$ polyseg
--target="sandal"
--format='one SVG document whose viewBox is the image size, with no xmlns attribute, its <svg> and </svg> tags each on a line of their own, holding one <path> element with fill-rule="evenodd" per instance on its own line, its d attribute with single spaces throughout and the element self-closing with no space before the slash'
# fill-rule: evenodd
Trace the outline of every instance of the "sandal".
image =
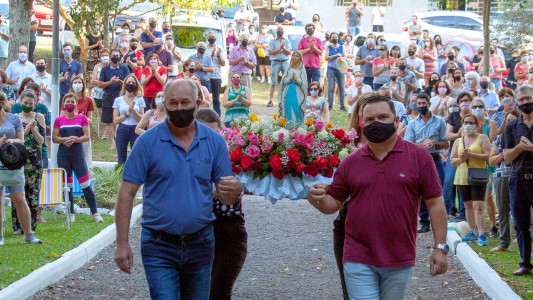
<svg viewBox="0 0 533 300">
<path fill-rule="evenodd" d="M 509 251 L 509 248 L 504 246 L 500 246 L 502 245 L 495 247 L 490 250 L 492 252 L 504 252 Z"/>
</svg>

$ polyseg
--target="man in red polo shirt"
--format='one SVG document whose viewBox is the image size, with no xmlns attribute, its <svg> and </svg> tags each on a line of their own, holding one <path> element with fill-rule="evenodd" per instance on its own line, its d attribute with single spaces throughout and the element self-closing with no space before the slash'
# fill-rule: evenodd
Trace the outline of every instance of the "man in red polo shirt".
<svg viewBox="0 0 533 300">
<path fill-rule="evenodd" d="M 347 201 L 346 231 L 343 260 L 345 281 L 350 298 L 403 299 L 415 263 L 418 214 L 422 198 L 425 202 L 431 218 L 431 223 L 435 240 L 435 249 L 430 258 L 431 275 L 443 274 L 447 269 L 447 256 L 448 248 L 446 244 L 447 216 L 442 195 L 442 188 L 431 155 L 422 147 L 405 141 L 395 134 L 400 120 L 395 115 L 394 105 L 390 99 L 376 94 L 369 97 L 362 107 L 364 127 L 363 132 L 368 141 L 362 148 L 344 159 L 337 170 L 331 185 L 316 184 L 309 191 L 308 201 L 321 212 L 328 214 L 336 213 L 342 207 L 343 202 Z"/>
<path fill-rule="evenodd" d="M 322 53 L 324 48 L 321 40 L 314 36 L 315 26 L 311 23 L 304 26 L 307 34 L 300 39 L 298 46 L 298 50 L 302 53 L 303 57 L 303 61 L 307 76 L 308 84 L 314 81 L 316 82 L 320 82 L 320 66 Z"/>
</svg>

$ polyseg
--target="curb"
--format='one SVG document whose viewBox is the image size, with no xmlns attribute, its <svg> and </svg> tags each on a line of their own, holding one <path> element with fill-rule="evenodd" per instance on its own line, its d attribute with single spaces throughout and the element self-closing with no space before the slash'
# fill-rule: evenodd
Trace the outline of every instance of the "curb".
<svg viewBox="0 0 533 300">
<path fill-rule="evenodd" d="M 109 169 L 113 168 L 118 164 L 115 162 L 109 162 L 97 161 L 93 161 L 93 167 L 97 167 L 101 169 Z"/>
<path fill-rule="evenodd" d="M 114 223 L 104 229 L 99 233 L 76 248 L 64 253 L 59 259 L 47 264 L 8 286 L 0 291 L 0 299 L 7 299 L 14 300 L 31 298 L 34 294 L 48 286 L 59 281 L 70 273 L 76 270 L 84 265 L 94 257 L 102 250 L 116 240 L 116 227 Z M 133 208 L 130 228 L 142 216 L 142 203 Z"/>
<path fill-rule="evenodd" d="M 452 228 L 447 231 L 447 244 L 449 245 L 450 249 L 457 257 L 459 259 L 474 281 L 491 299 L 498 300 L 508 300 L 521 299 L 499 275 L 482 259 L 478 255 L 466 242 L 462 242 L 461 238 L 457 232 Z"/>
</svg>

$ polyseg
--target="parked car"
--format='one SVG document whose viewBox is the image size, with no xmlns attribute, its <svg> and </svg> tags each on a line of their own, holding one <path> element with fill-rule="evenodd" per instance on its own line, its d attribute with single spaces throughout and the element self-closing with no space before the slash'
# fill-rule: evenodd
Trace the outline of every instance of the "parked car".
<svg viewBox="0 0 533 300">
<path fill-rule="evenodd" d="M 114 20 L 114 27 L 119 28 L 119 30 L 123 23 L 127 21 L 130 25 L 130 31 L 134 32 L 136 28 L 139 24 L 139 20 L 142 18 L 146 19 L 147 23 L 149 18 L 154 17 L 159 21 L 159 26 L 161 26 L 163 20 L 162 7 L 158 4 L 146 1 L 146 2 L 136 4 L 126 10 L 123 10 Z M 121 0 L 118 7 L 121 8 L 125 7 L 129 5 L 134 1 L 131 0 Z"/>
<path fill-rule="evenodd" d="M 458 55 L 464 57 L 469 64 L 469 67 L 465 66 L 466 72 L 471 71 L 476 69 L 471 65 L 472 59 L 477 52 L 480 47 L 483 46 L 483 42 L 479 41 L 471 41 L 463 39 L 457 38 L 446 40 L 442 43 L 446 48 L 450 48 L 457 45 L 460 49 Z"/>
<path fill-rule="evenodd" d="M 224 11 L 221 17 L 226 27 L 230 23 L 234 23 L 234 19 L 236 12 L 240 10 L 240 4 L 238 3 L 233 6 L 234 7 L 228 8 L 223 8 L 222 10 Z M 251 23 L 257 28 L 255 29 L 259 28 L 259 15 L 258 13 L 254 11 L 254 9 L 250 0 L 246 0 L 242 2 L 244 2 L 246 6 L 246 9 L 251 12 L 252 16 L 252 21 Z"/>
<path fill-rule="evenodd" d="M 379 32 L 380 33 L 375 33 L 376 37 L 380 35 L 383 35 L 386 41 L 385 43 L 389 50 L 394 46 L 399 46 L 402 51 L 399 52 L 403 54 L 411 42 L 409 38 L 404 35 L 391 33 Z M 355 46 L 359 47 L 363 46 L 366 40 L 368 33 L 361 33 L 354 37 Z"/>
<path fill-rule="evenodd" d="M 175 45 L 180 48 L 182 56 L 182 61 L 186 60 L 192 55 L 197 54 L 197 43 L 201 41 L 207 42 L 207 34 L 213 32 L 216 37 L 216 45 L 222 49 L 226 49 L 226 40 L 224 30 L 225 27 L 223 21 L 217 18 L 217 16 L 210 13 L 198 11 L 178 10 L 171 18 L 172 32 L 174 36 Z M 222 81 L 222 90 L 226 87 L 228 83 L 229 64 L 227 62 L 226 65 L 221 67 Z"/>
<path fill-rule="evenodd" d="M 51 34 L 53 25 L 53 12 L 52 8 L 49 8 L 43 4 L 45 3 L 38 0 L 33 2 L 33 7 L 36 20 L 37 18 L 38 24 L 37 33 L 40 35 L 46 32 Z M 74 0 L 61 0 L 60 2 L 62 6 L 70 6 Z"/>
<path fill-rule="evenodd" d="M 300 26 L 283 26 L 284 30 L 284 37 L 289 39 L 291 46 L 291 51 L 297 51 L 298 45 L 299 42 L 304 35 L 306 35 L 305 28 Z M 266 30 L 274 37 L 276 37 L 276 30 L 278 25 L 269 25 Z M 322 41 L 326 40 L 325 39 L 325 35 L 323 33 L 315 31 L 314 36 L 318 38 Z"/>
<path fill-rule="evenodd" d="M 441 35 L 442 40 L 445 40 L 453 38 L 460 38 L 473 41 L 483 41 L 483 22 L 481 18 L 478 14 L 472 12 L 458 11 L 431 11 L 414 14 L 418 17 L 418 23 L 425 29 L 429 30 L 430 37 L 436 34 Z M 402 34 L 408 36 L 409 26 L 413 24 L 411 18 L 409 20 L 405 21 L 402 30 Z"/>
</svg>

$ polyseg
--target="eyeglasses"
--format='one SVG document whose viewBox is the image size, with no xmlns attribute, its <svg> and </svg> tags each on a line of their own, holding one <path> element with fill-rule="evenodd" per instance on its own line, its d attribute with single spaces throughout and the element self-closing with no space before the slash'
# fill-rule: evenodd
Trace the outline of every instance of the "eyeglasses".
<svg viewBox="0 0 533 300">
<path fill-rule="evenodd" d="M 381 51 L 385 51 L 387 49 L 381 48 L 377 50 Z"/>
<path fill-rule="evenodd" d="M 466 121 L 462 123 L 465 125 L 476 125 L 476 123 L 474 122 Z"/>
<path fill-rule="evenodd" d="M 480 105 L 476 106 L 472 106 L 473 109 L 484 109 L 484 106 Z"/>
<path fill-rule="evenodd" d="M 385 39 L 381 39 L 378 41 L 385 42 L 387 41 Z"/>
<path fill-rule="evenodd" d="M 526 96 L 524 97 L 518 98 L 517 101 L 520 102 L 529 100 L 533 100 L 533 96 Z"/>
</svg>

